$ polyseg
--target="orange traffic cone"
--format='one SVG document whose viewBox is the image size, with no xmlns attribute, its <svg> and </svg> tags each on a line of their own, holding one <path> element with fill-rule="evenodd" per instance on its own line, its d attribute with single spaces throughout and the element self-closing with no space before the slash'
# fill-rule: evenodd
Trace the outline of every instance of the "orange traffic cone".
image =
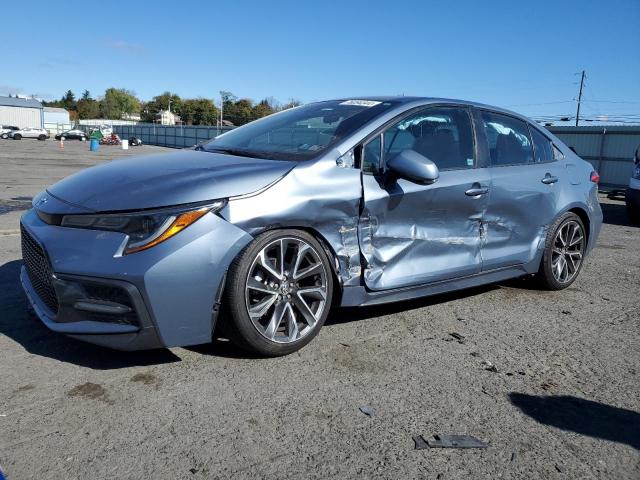
<svg viewBox="0 0 640 480">
<path fill-rule="evenodd" d="M 61 137 L 59 144 L 59 148 L 61 149 L 64 149 L 64 141 Z"/>
</svg>

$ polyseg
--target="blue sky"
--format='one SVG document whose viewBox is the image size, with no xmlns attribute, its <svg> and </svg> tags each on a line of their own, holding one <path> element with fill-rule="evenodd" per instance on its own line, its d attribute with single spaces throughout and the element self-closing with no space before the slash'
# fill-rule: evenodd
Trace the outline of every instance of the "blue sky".
<svg viewBox="0 0 640 480">
<path fill-rule="evenodd" d="M 110 86 L 129 88 L 144 100 L 169 89 L 185 97 L 217 98 L 219 90 L 229 90 L 240 97 L 312 100 L 336 97 L 388 94 L 424 95 L 467 99 L 508 107 L 529 115 L 574 114 L 580 70 L 587 70 L 584 114 L 640 114 L 640 1 L 457 1 L 286 1 L 182 2 L 159 0 L 151 2 L 108 2 L 100 12 L 88 14 L 102 3 L 90 3 L 74 14 L 74 6 L 31 0 L 27 12 L 0 21 L 5 46 L 0 63 L 0 94 L 19 93 L 58 98 L 69 88 L 78 95 L 86 88 L 97 96 Z"/>
</svg>

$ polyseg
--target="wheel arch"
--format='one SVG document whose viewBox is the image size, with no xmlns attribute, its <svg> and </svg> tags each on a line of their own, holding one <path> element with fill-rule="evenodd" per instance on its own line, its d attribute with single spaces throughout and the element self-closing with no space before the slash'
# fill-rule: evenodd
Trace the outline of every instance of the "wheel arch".
<svg viewBox="0 0 640 480">
<path fill-rule="evenodd" d="M 307 225 L 287 225 L 268 228 L 260 232 L 260 234 L 272 231 L 281 230 L 300 230 L 310 234 L 320 243 L 329 259 L 331 264 L 333 279 L 333 294 L 332 305 L 339 305 L 341 301 L 343 290 L 342 278 L 340 269 L 340 265 L 337 253 L 328 240 L 319 230 Z"/>
<path fill-rule="evenodd" d="M 574 206 L 561 213 L 571 212 L 575 214 L 579 217 L 583 224 L 585 228 L 586 242 L 587 246 L 586 249 L 590 248 L 591 225 L 591 221 L 586 209 L 580 206 Z"/>
</svg>

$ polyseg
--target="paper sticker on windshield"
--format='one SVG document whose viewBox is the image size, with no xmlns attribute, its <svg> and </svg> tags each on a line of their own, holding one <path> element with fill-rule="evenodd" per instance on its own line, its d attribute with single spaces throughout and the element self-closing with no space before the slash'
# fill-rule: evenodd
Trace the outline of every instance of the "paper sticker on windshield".
<svg viewBox="0 0 640 480">
<path fill-rule="evenodd" d="M 348 101 L 341 102 L 340 105 L 362 106 L 365 107 L 372 107 L 381 103 L 380 101 L 364 100 L 346 100 Z"/>
</svg>

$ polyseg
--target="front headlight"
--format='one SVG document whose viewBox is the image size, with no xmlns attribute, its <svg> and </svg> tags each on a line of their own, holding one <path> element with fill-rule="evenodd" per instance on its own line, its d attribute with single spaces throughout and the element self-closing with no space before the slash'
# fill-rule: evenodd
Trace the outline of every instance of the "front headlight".
<svg viewBox="0 0 640 480">
<path fill-rule="evenodd" d="M 207 213 L 220 211 L 226 203 L 225 199 L 203 204 L 130 213 L 114 214 L 97 214 L 67 215 L 62 218 L 61 226 L 66 227 L 120 232 L 129 236 L 122 255 L 134 253 L 150 248 L 172 237 L 192 224 Z"/>
<path fill-rule="evenodd" d="M 635 179 L 640 180 L 640 164 L 636 164 L 633 171 L 632 178 Z"/>
</svg>

